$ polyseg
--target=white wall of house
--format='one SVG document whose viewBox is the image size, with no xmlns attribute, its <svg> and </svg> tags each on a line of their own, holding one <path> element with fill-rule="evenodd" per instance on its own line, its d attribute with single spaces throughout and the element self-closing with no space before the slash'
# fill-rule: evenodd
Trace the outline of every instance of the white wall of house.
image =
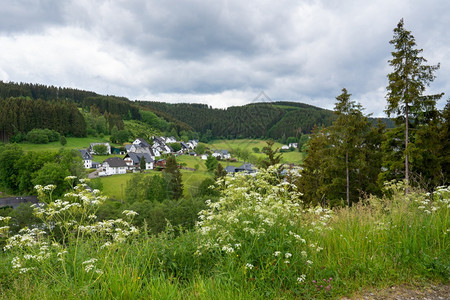
<svg viewBox="0 0 450 300">
<path fill-rule="evenodd" d="M 92 168 L 92 160 L 84 160 L 84 166 L 87 170 L 88 169 Z"/>
<path fill-rule="evenodd" d="M 106 163 L 104 166 L 105 171 L 106 175 L 124 174 L 126 173 L 126 171 L 127 167 L 110 167 L 109 164 Z"/>
</svg>

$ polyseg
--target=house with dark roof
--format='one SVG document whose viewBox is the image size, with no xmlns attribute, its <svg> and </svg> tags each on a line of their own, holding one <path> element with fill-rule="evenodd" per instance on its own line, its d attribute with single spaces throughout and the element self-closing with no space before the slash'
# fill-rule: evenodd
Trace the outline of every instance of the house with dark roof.
<svg viewBox="0 0 450 300">
<path fill-rule="evenodd" d="M 245 164 L 244 164 L 239 167 L 229 166 L 225 167 L 225 170 L 227 173 L 232 175 L 236 173 L 240 173 L 251 174 L 256 172 L 257 170 L 253 168 L 253 165 L 249 163 Z"/>
<path fill-rule="evenodd" d="M 118 157 L 113 157 L 106 159 L 102 164 L 99 171 L 99 176 L 106 176 L 118 174 L 125 174 L 128 167 L 125 161 L 122 159 Z"/>
<path fill-rule="evenodd" d="M 171 136 L 169 137 L 168 137 L 165 139 L 165 143 L 176 143 L 177 141 L 175 137 Z"/>
<path fill-rule="evenodd" d="M 182 152 L 183 151 L 189 151 L 191 148 L 184 142 L 180 142 Z"/>
<path fill-rule="evenodd" d="M 155 167 L 156 168 L 160 170 L 164 169 L 166 166 L 166 160 L 164 159 L 158 159 L 160 160 L 156 161 L 154 165 Z"/>
<path fill-rule="evenodd" d="M 91 154 L 90 154 L 88 150 L 84 149 L 78 151 L 82 154 L 81 155 L 83 160 L 84 166 L 87 170 L 88 169 L 92 168 L 92 164 L 93 158 Z"/>
<path fill-rule="evenodd" d="M 231 156 L 227 150 L 215 150 L 212 154 L 212 156 L 216 157 L 218 159 L 230 159 L 231 157 Z"/>
<path fill-rule="evenodd" d="M 133 170 L 140 169 L 140 165 L 141 159 L 144 159 L 146 163 L 145 164 L 145 169 L 153 169 L 154 161 L 154 159 L 147 153 L 135 153 L 131 152 L 127 154 L 126 155 L 123 160 L 124 160 L 130 170 Z"/>
<path fill-rule="evenodd" d="M 133 145 L 139 145 L 143 147 L 150 147 L 150 145 L 145 139 L 141 138 L 137 138 L 134 142 L 133 140 Z"/>
</svg>

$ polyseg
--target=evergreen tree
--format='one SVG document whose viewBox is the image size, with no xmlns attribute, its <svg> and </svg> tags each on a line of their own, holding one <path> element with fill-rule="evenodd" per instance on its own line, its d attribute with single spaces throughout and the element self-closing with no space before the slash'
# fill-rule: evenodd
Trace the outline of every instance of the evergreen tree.
<svg viewBox="0 0 450 300">
<path fill-rule="evenodd" d="M 282 155 L 280 154 L 277 155 L 279 148 L 277 148 L 273 149 L 274 142 L 273 140 L 270 140 L 266 141 L 267 146 L 265 146 L 262 150 L 263 153 L 266 154 L 267 158 L 260 161 L 263 168 L 267 168 L 270 166 L 278 164 L 281 162 Z"/>
<path fill-rule="evenodd" d="M 164 172 L 167 177 L 167 179 L 169 182 L 169 189 L 171 190 L 173 199 L 178 199 L 182 197 L 183 191 L 182 176 L 175 157 L 171 155 L 167 158 L 166 163 L 166 167 L 163 172 Z"/>
<path fill-rule="evenodd" d="M 217 180 L 226 176 L 227 174 L 226 170 L 225 170 L 220 162 L 219 164 L 218 162 L 217 167 L 214 172 L 214 179 Z"/>
<path fill-rule="evenodd" d="M 350 100 L 350 95 L 344 87 L 341 95 L 338 96 L 334 111 L 337 116 L 336 120 L 328 130 L 332 144 L 332 159 L 336 159 L 330 167 L 336 167 L 341 170 L 345 170 L 345 192 L 347 205 L 351 205 L 350 194 L 351 185 L 350 180 L 350 173 L 360 168 L 363 157 L 362 146 L 365 141 L 364 137 L 369 127 L 367 118 L 363 116 L 361 106 Z M 337 192 L 341 192 L 340 183 L 344 181 L 341 176 L 334 176 L 332 183 L 334 187 L 330 190 Z M 357 201 L 358 195 L 352 195 L 353 201 Z M 356 190 L 353 183 L 352 189 L 355 194 Z M 341 169 L 338 165 L 343 165 Z M 335 170 L 337 174 L 340 170 Z"/>
<path fill-rule="evenodd" d="M 416 44 L 414 36 L 404 28 L 404 22 L 402 18 L 394 30 L 394 36 L 390 43 L 394 45 L 395 51 L 391 53 L 393 57 L 389 62 L 390 66 L 394 69 L 392 73 L 388 74 L 389 84 L 387 88 L 387 97 L 388 104 L 386 111 L 389 117 L 392 115 L 396 116 L 397 125 L 401 122 L 405 124 L 404 147 L 404 174 L 406 182 L 409 184 L 410 170 L 409 162 L 410 154 L 409 143 L 411 123 L 420 121 L 430 111 L 435 111 L 436 100 L 441 98 L 443 94 L 427 95 L 423 95 L 425 89 L 435 78 L 434 74 L 439 68 L 439 64 L 434 66 L 426 65 L 427 60 L 420 55 L 423 50 L 416 48 Z"/>
<path fill-rule="evenodd" d="M 146 170 L 146 161 L 144 156 L 141 156 L 140 163 L 140 168 L 141 172 L 145 170 Z"/>
<path fill-rule="evenodd" d="M 350 100 L 350 94 L 343 88 L 342 94 L 336 97 L 337 101 L 335 107 L 336 120 L 330 127 L 320 130 L 316 128 L 307 145 L 307 155 L 304 161 L 304 167 L 300 181 L 300 188 L 307 203 L 335 205 L 342 203 L 341 199 L 345 199 L 348 206 L 357 201 L 362 194 L 369 193 L 379 193 L 380 189 L 376 183 L 381 166 L 381 153 L 379 149 L 385 127 L 380 124 L 376 127 L 372 128 L 368 118 L 362 114 L 360 105 Z"/>
<path fill-rule="evenodd" d="M 315 126 L 309 140 L 305 145 L 306 158 L 303 161 L 303 168 L 300 179 L 300 190 L 303 194 L 303 202 L 314 205 L 320 204 L 324 204 L 325 192 L 323 188 L 325 184 L 325 180 L 324 165 L 326 162 L 325 158 L 330 156 L 326 153 L 329 151 L 329 143 L 325 131 Z"/>
</svg>

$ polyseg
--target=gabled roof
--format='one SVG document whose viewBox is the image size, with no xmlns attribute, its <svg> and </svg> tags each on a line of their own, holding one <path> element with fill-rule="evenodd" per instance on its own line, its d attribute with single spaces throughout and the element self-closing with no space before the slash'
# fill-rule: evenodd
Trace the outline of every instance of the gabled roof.
<svg viewBox="0 0 450 300">
<path fill-rule="evenodd" d="M 236 171 L 236 167 L 234 166 L 227 166 L 226 168 L 225 166 L 225 171 L 228 173 L 234 173 Z"/>
<path fill-rule="evenodd" d="M 163 140 L 160 138 L 155 136 L 153 139 L 154 141 L 154 143 L 156 143 L 160 145 L 164 145 L 165 144 L 164 140 Z"/>
<path fill-rule="evenodd" d="M 148 163 L 150 163 L 154 161 L 148 153 L 137 153 L 129 152 L 124 158 L 130 157 L 135 165 L 140 163 L 141 158 L 144 157 L 145 161 Z"/>
<path fill-rule="evenodd" d="M 141 146 L 145 147 L 149 147 L 150 145 L 145 139 L 141 138 L 138 138 L 135 140 L 139 141 Z"/>
<path fill-rule="evenodd" d="M 256 170 L 252 169 L 252 165 L 249 163 L 245 164 L 244 164 L 239 167 L 236 168 L 236 172 L 241 172 L 243 171 L 252 172 Z"/>
<path fill-rule="evenodd" d="M 127 167 L 127 165 L 124 160 L 118 157 L 112 157 L 105 160 L 104 163 L 109 163 L 107 164 L 111 167 Z"/>
<path fill-rule="evenodd" d="M 82 149 L 83 150 L 79 150 L 84 161 L 85 160 L 92 160 L 92 156 L 90 154 L 88 150 Z"/>
</svg>

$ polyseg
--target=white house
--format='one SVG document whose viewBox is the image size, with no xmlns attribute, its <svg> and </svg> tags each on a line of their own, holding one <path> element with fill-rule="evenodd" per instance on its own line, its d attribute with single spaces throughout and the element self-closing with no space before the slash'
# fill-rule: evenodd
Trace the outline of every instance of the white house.
<svg viewBox="0 0 450 300">
<path fill-rule="evenodd" d="M 143 147 L 149 147 L 150 145 L 145 139 L 141 138 L 138 138 L 131 144 L 135 145 L 139 145 Z"/>
<path fill-rule="evenodd" d="M 231 156 L 227 150 L 217 150 L 211 155 L 219 159 L 230 159 L 231 157 Z"/>
<path fill-rule="evenodd" d="M 202 155 L 201 156 L 202 161 L 203 160 L 207 160 L 208 156 L 208 154 L 204 154 Z"/>
<path fill-rule="evenodd" d="M 190 140 L 186 143 L 191 149 L 195 149 L 195 146 L 196 148 L 198 144 L 198 140 Z"/>
<path fill-rule="evenodd" d="M 99 173 L 100 176 L 104 175 L 105 176 L 113 175 L 118 174 L 125 174 L 128 167 L 125 161 L 122 159 L 118 157 L 112 157 L 107 159 L 102 163 L 100 172 Z"/>
<path fill-rule="evenodd" d="M 288 150 L 291 148 L 287 145 L 284 145 L 280 148 L 283 150 Z"/>
<path fill-rule="evenodd" d="M 93 160 L 91 155 L 88 150 L 86 150 L 82 149 L 84 150 L 79 150 L 81 154 L 84 163 L 84 167 L 87 169 L 93 168 L 92 167 L 92 162 Z"/>
<path fill-rule="evenodd" d="M 176 137 L 171 136 L 166 138 L 165 139 L 165 143 L 175 143 L 178 141 L 174 138 Z"/>
<path fill-rule="evenodd" d="M 134 153 L 133 152 L 126 154 L 126 155 L 123 160 L 124 160 L 130 170 L 139 169 L 140 167 L 140 162 L 143 156 L 143 159 L 144 157 L 146 163 L 145 165 L 145 169 L 153 169 L 154 165 L 154 158 L 152 158 L 149 154 L 145 153 Z"/>
<path fill-rule="evenodd" d="M 289 143 L 289 148 L 298 148 L 298 143 Z"/>
</svg>

